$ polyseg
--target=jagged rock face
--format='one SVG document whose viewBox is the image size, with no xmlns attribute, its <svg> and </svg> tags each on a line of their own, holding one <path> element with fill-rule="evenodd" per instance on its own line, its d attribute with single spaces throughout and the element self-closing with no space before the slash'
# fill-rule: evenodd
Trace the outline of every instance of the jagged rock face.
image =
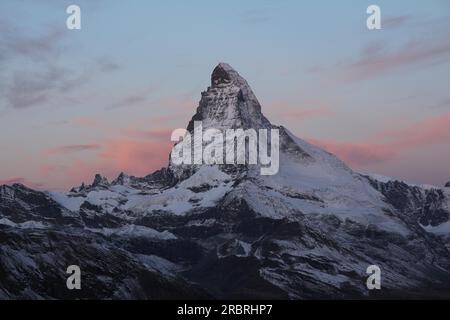
<svg viewBox="0 0 450 320">
<path fill-rule="evenodd" d="M 79 220 L 77 216 L 72 215 L 69 210 L 63 207 L 46 194 L 32 190 L 20 184 L 15 184 L 12 186 L 7 186 L 5 185 L 0 187 L 0 217 L 4 222 L 8 221 L 12 224 L 26 224 L 31 221 L 34 221 L 45 224 L 78 224 Z"/>
<path fill-rule="evenodd" d="M 92 184 L 92 187 L 97 187 L 101 186 L 106 187 L 110 184 L 109 183 L 106 177 L 101 176 L 100 174 L 96 174 L 94 180 Z"/>
<path fill-rule="evenodd" d="M 204 128 L 230 129 L 239 128 L 246 129 L 251 128 L 255 129 L 264 128 L 271 128 L 271 124 L 261 112 L 261 107 L 256 97 L 246 81 L 232 68 L 227 64 L 221 63 L 214 69 L 211 79 L 211 85 L 206 92 L 203 92 L 197 111 L 188 125 L 188 131 L 192 131 L 194 126 L 194 121 L 202 121 Z"/>
<path fill-rule="evenodd" d="M 261 113 L 261 107 L 246 81 L 227 64 L 219 64 L 213 71 L 210 88 L 203 94 L 197 111 L 188 126 L 190 131 L 195 120 L 202 120 L 205 128 L 277 128 L 280 132 L 280 170 L 276 176 L 262 176 L 251 165 L 236 169 L 223 166 L 198 165 L 194 168 L 180 170 L 171 165 L 145 177 L 132 177 L 123 173 L 110 183 L 99 174 L 91 185 L 75 188 L 67 193 L 37 192 L 20 185 L 0 187 L 0 298 L 206 298 L 288 299 L 393 297 L 410 298 L 450 298 L 450 190 L 420 187 L 393 180 L 383 181 L 356 173 L 333 155 L 296 137 L 285 128 L 272 125 Z M 84 288 L 75 294 L 65 289 L 65 267 L 78 263 L 87 276 Z M 382 268 L 382 291 L 368 291 L 365 285 L 367 267 L 374 264 Z"/>
<path fill-rule="evenodd" d="M 450 213 L 448 209 L 448 205 L 449 201 L 447 193 L 440 189 L 425 189 L 415 186 L 411 186 L 399 181 L 389 181 L 385 183 L 380 182 L 373 179 L 369 178 L 371 184 L 385 196 L 387 202 L 391 204 L 396 209 L 403 213 L 403 218 L 408 219 L 412 223 L 419 221 L 421 225 L 435 227 L 450 220 Z"/>
<path fill-rule="evenodd" d="M 239 75 L 230 65 L 221 62 L 214 70 L 211 77 L 211 86 L 203 93 L 196 112 L 190 121 L 187 128 L 189 132 L 193 133 L 194 129 L 194 124 L 197 120 L 202 122 L 203 131 L 212 128 L 220 130 L 224 135 L 227 129 L 253 129 L 257 130 L 262 129 L 279 129 L 280 137 L 281 152 L 292 155 L 301 159 L 314 160 L 299 145 L 294 142 L 285 128 L 272 125 L 269 120 L 265 117 L 261 111 L 261 106 L 246 80 Z M 190 177 L 200 168 L 195 165 L 183 166 L 173 166 L 170 162 L 169 170 L 176 179 L 181 181 Z M 234 177 L 239 178 L 248 173 L 249 165 L 222 165 L 220 168 Z M 253 166 L 253 170 L 258 170 L 259 166 Z"/>
</svg>

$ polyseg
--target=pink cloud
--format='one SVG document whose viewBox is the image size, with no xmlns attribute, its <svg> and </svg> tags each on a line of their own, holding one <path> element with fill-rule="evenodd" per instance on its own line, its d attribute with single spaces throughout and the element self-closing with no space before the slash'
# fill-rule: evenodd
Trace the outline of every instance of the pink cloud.
<svg viewBox="0 0 450 320">
<path fill-rule="evenodd" d="M 53 178 L 49 183 L 50 188 L 59 190 L 63 188 L 67 189 L 80 184 L 81 182 L 90 183 L 96 173 L 104 175 L 111 179 L 116 177 L 121 172 L 136 176 L 145 176 L 166 165 L 169 159 L 169 154 L 173 145 L 170 139 L 173 128 L 163 127 L 148 128 L 142 127 L 155 120 L 152 118 L 148 121 L 144 119 L 140 122 L 126 128 L 110 130 L 107 126 L 103 129 L 110 131 L 110 138 L 100 140 L 90 144 L 79 144 L 65 145 L 47 150 L 46 154 L 51 156 L 56 155 L 64 156 L 70 154 L 72 158 L 58 158 L 59 163 L 51 163 L 52 157 L 47 164 L 39 168 L 39 172 L 44 176 L 51 174 Z M 89 158 L 82 158 L 79 152 L 90 151 Z M 95 120 L 87 118 L 87 125 Z M 64 160 L 64 165 L 60 164 Z"/>
<path fill-rule="evenodd" d="M 388 145 L 377 144 L 372 142 L 363 142 L 357 143 L 345 142 L 341 142 L 329 139 L 330 140 L 316 139 L 306 139 L 311 143 L 319 146 L 336 155 L 350 166 L 359 167 L 378 162 L 385 161 L 394 157 L 398 154 L 398 150 L 395 150 L 392 146 Z"/>
<path fill-rule="evenodd" d="M 47 154 L 51 155 L 60 154 L 70 153 L 74 152 L 87 151 L 97 150 L 101 148 L 102 147 L 98 144 L 77 144 L 73 145 L 66 145 L 47 150 Z"/>
<path fill-rule="evenodd" d="M 312 143 L 316 144 L 337 155 L 350 165 L 359 167 L 370 164 L 385 161 L 393 158 L 399 155 L 403 151 L 430 145 L 441 144 L 450 144 L 450 112 L 445 114 L 427 119 L 407 127 L 398 129 L 391 129 L 375 134 L 366 141 L 358 142 L 341 142 L 330 139 L 307 139 Z"/>
<path fill-rule="evenodd" d="M 92 160 L 86 160 L 78 158 L 63 166 L 56 164 L 43 166 L 40 170 L 42 174 L 52 173 L 55 181 L 60 181 L 52 186 L 54 189 L 69 188 L 81 184 L 81 182 L 90 183 L 97 172 L 111 179 L 116 178 L 121 171 L 136 176 L 145 176 L 166 165 L 169 159 L 169 154 L 173 145 L 170 139 L 171 130 L 162 128 L 163 129 L 141 130 L 136 129 L 133 131 L 130 129 L 123 131 L 121 135 L 104 140 L 97 144 L 103 146 L 100 148 L 94 148 L 93 151 L 97 151 Z"/>
<path fill-rule="evenodd" d="M 170 139 L 163 141 L 137 140 L 119 138 L 107 141 L 104 149 L 98 155 L 102 163 L 109 169 L 117 172 L 124 171 L 133 175 L 146 175 L 157 169 L 158 169 L 167 164 L 169 157 L 169 153 L 173 145 Z"/>
<path fill-rule="evenodd" d="M 422 145 L 441 144 L 450 143 L 450 111 L 448 113 L 430 118 L 422 121 L 407 128 L 398 130 L 390 130 L 380 134 L 380 137 L 385 137 L 393 140 L 392 145 L 399 148 L 409 148 Z"/>
<path fill-rule="evenodd" d="M 0 180 L 0 185 L 3 185 L 8 184 L 6 185 L 18 183 L 23 183 L 25 182 L 25 178 L 21 177 L 11 177 L 6 179 Z"/>
<path fill-rule="evenodd" d="M 436 36 L 423 40 L 417 40 L 406 42 L 394 48 L 392 45 L 383 41 L 373 41 L 367 44 L 362 50 L 360 55 L 356 57 L 350 58 L 346 61 L 340 61 L 333 66 L 319 65 L 313 65 L 306 69 L 307 72 L 323 74 L 337 82 L 348 81 L 355 81 L 369 79 L 396 70 L 401 70 L 402 68 L 448 62 L 450 58 L 450 44 L 446 38 Z M 388 25 L 394 26 L 403 24 L 409 19 L 406 17 L 398 17 L 387 21 Z"/>
<path fill-rule="evenodd" d="M 47 175 L 63 172 L 68 168 L 64 165 L 60 165 L 54 164 L 56 165 L 46 165 L 40 166 L 39 171 L 39 172 L 45 176 L 49 176 Z"/>
<path fill-rule="evenodd" d="M 83 127 L 95 127 L 99 124 L 97 120 L 93 118 L 87 117 L 81 117 L 74 119 L 72 122 L 77 125 Z"/>
</svg>

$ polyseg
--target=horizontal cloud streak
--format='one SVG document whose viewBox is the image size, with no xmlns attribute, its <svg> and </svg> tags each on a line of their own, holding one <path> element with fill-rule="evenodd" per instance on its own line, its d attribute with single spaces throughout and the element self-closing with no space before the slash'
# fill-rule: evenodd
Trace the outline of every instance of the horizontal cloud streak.
<svg viewBox="0 0 450 320">
<path fill-rule="evenodd" d="M 308 139 L 310 142 L 318 145 L 337 155 L 349 164 L 356 166 L 362 166 L 388 160 L 397 156 L 404 151 L 415 148 L 439 144 L 450 144 L 450 112 L 442 115 L 427 119 L 408 127 L 400 129 L 393 129 L 378 133 L 366 141 L 362 142 L 341 142 L 329 139 Z"/>
<path fill-rule="evenodd" d="M 393 149 L 392 146 L 368 142 L 353 143 L 349 142 L 341 142 L 329 139 L 308 139 L 308 141 L 319 146 L 336 155 L 349 165 L 358 167 L 389 160 L 398 154 L 398 150 Z"/>
<path fill-rule="evenodd" d="M 0 88 L 7 107 L 18 109 L 24 109 L 35 106 L 48 105 L 62 100 L 85 84 L 99 73 L 111 73 L 121 68 L 111 57 L 105 56 L 95 59 L 91 59 L 80 68 L 69 68 L 67 63 L 62 62 L 64 58 L 63 53 L 67 52 L 69 48 L 67 44 L 69 37 L 66 29 L 57 26 L 49 27 L 31 32 L 25 32 L 15 24 L 0 19 L 0 66 L 2 73 L 0 79 Z"/>
<path fill-rule="evenodd" d="M 9 177 L 11 178 L 4 179 L 0 179 L 0 185 L 8 185 L 18 183 L 23 183 L 25 182 L 25 178 L 21 177 Z"/>
<path fill-rule="evenodd" d="M 46 153 L 53 155 L 58 154 L 62 154 L 75 152 L 86 151 L 98 150 L 102 147 L 101 146 L 97 144 L 78 144 L 74 145 L 67 145 L 54 148 L 46 151 L 48 152 Z"/>
<path fill-rule="evenodd" d="M 392 16 L 382 19 L 382 25 L 383 29 L 387 29 L 396 28 L 404 25 L 412 19 L 412 17 L 408 15 L 400 15 L 398 16 Z"/>
<path fill-rule="evenodd" d="M 441 39 L 431 42 L 426 43 L 416 41 L 407 43 L 396 50 L 392 52 L 383 52 L 381 49 L 374 52 L 365 49 L 366 54 L 360 59 L 344 67 L 348 72 L 347 77 L 351 80 L 356 80 L 368 78 L 389 71 L 406 66 L 421 63 L 439 62 L 444 61 L 449 61 L 450 57 L 450 43 Z"/>
</svg>

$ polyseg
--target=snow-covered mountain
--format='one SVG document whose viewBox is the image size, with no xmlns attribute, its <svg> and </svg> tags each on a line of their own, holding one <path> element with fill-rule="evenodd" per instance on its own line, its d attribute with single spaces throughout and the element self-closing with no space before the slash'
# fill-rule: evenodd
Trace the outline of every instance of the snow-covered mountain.
<svg viewBox="0 0 450 320">
<path fill-rule="evenodd" d="M 65 193 L 35 191 L 18 184 L 0 187 L 0 298 L 232 298 L 275 298 L 279 299 L 381 297 L 450 297 L 450 189 L 413 186 L 400 181 L 357 173 L 333 155 L 296 137 L 284 127 L 272 125 L 262 113 L 260 104 L 246 81 L 228 65 L 221 63 L 213 71 L 210 87 L 203 93 L 197 110 L 186 129 L 192 133 L 195 121 L 202 121 L 204 130 L 209 128 L 278 129 L 280 134 L 280 167 L 277 175 L 261 176 L 258 165 L 213 165 L 177 166 L 171 163 L 165 168 L 141 178 L 129 176 L 123 173 L 112 182 L 98 174 L 91 185 L 83 185 Z M 82 269 L 82 291 L 66 290 L 66 267 L 75 264 Z M 366 287 L 368 265 L 378 265 L 382 271 L 382 290 L 369 291 Z"/>
</svg>

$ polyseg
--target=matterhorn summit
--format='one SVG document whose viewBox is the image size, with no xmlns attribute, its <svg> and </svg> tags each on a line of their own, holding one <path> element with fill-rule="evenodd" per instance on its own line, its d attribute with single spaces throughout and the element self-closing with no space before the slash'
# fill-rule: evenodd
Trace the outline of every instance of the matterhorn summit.
<svg viewBox="0 0 450 320">
<path fill-rule="evenodd" d="M 0 298 L 58 299 L 85 298 L 109 299 L 130 298 L 134 299 L 233 298 L 246 299 L 387 298 L 450 297 L 450 189 L 422 187 L 387 178 L 381 179 L 354 171 L 334 155 L 297 137 L 284 127 L 273 124 L 263 115 L 261 106 L 246 80 L 228 64 L 221 63 L 212 70 L 211 84 L 202 95 L 196 110 L 187 127 L 187 133 L 194 134 L 196 122 L 201 122 L 204 130 L 215 128 L 220 130 L 235 129 L 276 130 L 279 134 L 279 167 L 275 175 L 261 175 L 260 165 L 200 164 L 179 166 L 172 163 L 144 177 L 133 177 L 124 173 L 110 182 L 99 174 L 90 186 L 82 186 L 65 193 L 36 191 L 19 184 L 0 187 L 0 274 L 8 276 L 0 277 Z M 80 263 L 86 276 L 81 293 L 65 290 L 65 266 Z M 381 290 L 368 290 L 366 282 L 368 266 L 378 266 L 382 271 Z"/>
<path fill-rule="evenodd" d="M 241 128 L 245 129 L 250 128 L 270 128 L 271 124 L 261 112 L 261 107 L 256 97 L 245 79 L 240 76 L 231 66 L 225 63 L 221 63 L 215 67 L 211 77 L 211 86 L 202 95 L 197 111 L 188 126 L 189 131 L 193 126 L 193 121 L 203 121 L 203 125 L 206 130 L 208 127 L 223 128 Z"/>
</svg>

